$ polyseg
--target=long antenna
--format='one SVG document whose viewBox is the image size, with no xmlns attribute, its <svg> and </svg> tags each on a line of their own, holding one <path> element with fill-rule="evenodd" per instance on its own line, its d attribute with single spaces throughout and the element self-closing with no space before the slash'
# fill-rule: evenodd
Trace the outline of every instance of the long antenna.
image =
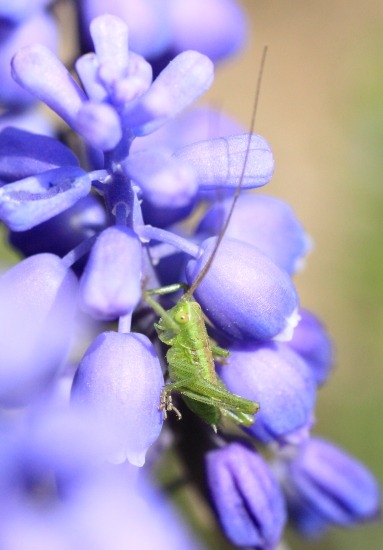
<svg viewBox="0 0 383 550">
<path fill-rule="evenodd" d="M 216 255 L 231 219 L 237 201 L 239 197 L 245 173 L 249 155 L 252 135 L 254 131 L 262 80 L 268 47 L 264 45 L 257 81 L 256 88 L 249 131 L 246 153 L 239 181 L 236 187 L 234 195 L 229 212 L 209 259 L 193 283 L 185 294 L 186 295 L 192 295 L 203 279 L 210 268 Z"/>
</svg>

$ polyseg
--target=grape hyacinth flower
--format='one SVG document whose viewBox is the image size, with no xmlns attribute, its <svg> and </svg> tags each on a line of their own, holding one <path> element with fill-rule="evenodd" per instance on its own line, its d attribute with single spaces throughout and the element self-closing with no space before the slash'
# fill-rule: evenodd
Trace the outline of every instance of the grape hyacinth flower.
<svg viewBox="0 0 383 550">
<path fill-rule="evenodd" d="M 0 330 L 2 349 L 0 361 L 0 403 L 4 413 L 0 423 L 1 500 L 0 547 L 21 548 L 31 541 L 38 548 L 152 548 L 159 544 L 169 549 L 200 547 L 147 479 L 169 446 L 192 467 L 190 475 L 216 513 L 227 538 L 236 546 L 270 550 L 278 548 L 288 518 L 304 534 L 335 524 L 350 525 L 376 516 L 380 495 L 373 477 L 364 467 L 328 443 L 310 436 L 317 388 L 331 373 L 332 349 L 327 335 L 318 319 L 300 307 L 292 276 L 300 269 L 311 242 L 289 206 L 274 198 L 247 193 L 269 183 L 275 163 L 269 144 L 262 136 L 240 131 L 229 119 L 222 118 L 222 135 L 208 128 L 209 109 L 185 110 L 212 85 L 215 61 L 236 49 L 242 41 L 244 18 L 233 1 L 183 2 L 172 1 L 108 2 L 111 14 L 104 15 L 105 1 L 82 0 L 78 5 L 82 27 L 89 25 L 89 34 L 80 36 L 83 45 L 91 41 L 95 51 L 81 55 L 75 64 L 78 81 L 44 43 L 23 46 L 12 58 L 12 75 L 21 88 L 50 107 L 70 128 L 74 149 L 54 138 L 8 127 L 0 132 L 0 219 L 9 228 L 9 240 L 26 258 L 0 276 Z M 164 391 L 167 365 L 154 329 L 169 323 L 162 340 L 172 346 L 185 317 L 171 318 L 165 288 L 158 301 L 147 299 L 165 278 L 175 291 L 185 283 L 207 317 L 209 334 L 196 349 L 186 339 L 179 348 L 173 391 Z M 240 419 L 241 408 L 227 408 L 221 393 L 251 405 L 240 439 L 221 418 Z M 183 221 L 207 201 L 212 205 L 192 230 Z M 217 434 L 198 408 L 213 407 L 219 422 Z M 209 363 L 210 377 L 200 368 L 208 350 L 221 361 Z M 48 2 L 39 1 L 31 18 L 45 16 Z M 7 16 L 21 26 L 20 1 Z M 200 17 L 203 10 L 216 14 L 213 34 L 209 17 Z M 162 58 L 155 68 L 142 55 Z M 142 298 L 163 318 L 158 323 Z M 201 22 L 199 35 L 194 33 L 196 16 Z M 86 333 L 87 343 L 78 341 L 80 332 Z M 363 497 L 355 498 L 359 486 Z"/>
</svg>

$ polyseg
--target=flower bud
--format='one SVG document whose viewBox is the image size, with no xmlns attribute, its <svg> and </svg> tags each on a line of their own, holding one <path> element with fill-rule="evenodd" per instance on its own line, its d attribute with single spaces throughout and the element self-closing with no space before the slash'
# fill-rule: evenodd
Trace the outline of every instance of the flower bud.
<svg viewBox="0 0 383 550">
<path fill-rule="evenodd" d="M 83 309 L 97 319 L 106 320 L 111 320 L 132 312 L 137 305 L 141 297 L 141 244 L 136 234 L 130 228 L 119 226 L 106 228 L 99 236 L 92 249 L 80 283 L 80 298 Z"/>
<path fill-rule="evenodd" d="M 303 258 L 310 249 L 308 238 L 290 206 L 282 201 L 270 196 L 257 194 L 244 193 L 239 196 L 225 234 L 228 237 L 246 242 L 256 247 L 272 260 L 281 268 L 287 271 L 291 275 L 300 269 Z M 232 202 L 232 198 L 221 204 L 215 204 L 209 209 L 200 223 L 198 231 L 209 235 L 217 234 L 223 226 L 227 218 Z"/>
<path fill-rule="evenodd" d="M 162 412 L 158 410 L 160 395 L 164 382 L 160 364 L 154 349 L 147 337 L 142 334 L 106 332 L 97 336 L 86 352 L 76 373 L 72 390 L 72 398 L 77 402 L 89 407 L 94 413 L 94 421 L 104 427 L 111 426 L 111 433 L 115 436 L 110 448 L 109 457 L 113 462 L 122 462 L 126 459 L 136 467 L 144 464 L 146 451 L 159 435 L 163 423 Z"/>
<path fill-rule="evenodd" d="M 292 340 L 288 342 L 289 346 L 304 359 L 311 369 L 315 379 L 318 384 L 323 384 L 326 380 L 330 373 L 333 365 L 333 348 L 332 343 L 323 325 L 317 317 L 308 311 L 303 309 L 299 311 L 300 320 L 294 331 Z"/>
<path fill-rule="evenodd" d="M 213 500 L 216 509 L 225 534 L 234 545 L 266 549 L 274 548 L 281 537 L 286 519 L 286 514 L 284 500 L 278 484 L 268 467 L 260 455 L 239 443 L 232 443 L 222 448 L 206 453 L 206 471 L 208 484 Z"/>
<path fill-rule="evenodd" d="M 0 217 L 9 228 L 15 231 L 25 231 L 41 223 L 62 212 L 74 204 L 81 198 L 89 193 L 91 185 L 91 177 L 79 167 L 69 166 L 62 168 L 58 168 L 5 185 L 0 190 Z"/>
<path fill-rule="evenodd" d="M 274 168 L 274 161 L 270 146 L 265 139 L 258 135 L 241 134 L 236 136 L 223 137 L 198 142 L 184 147 L 176 151 L 173 156 L 178 159 L 188 163 L 193 167 L 201 190 L 218 190 L 235 189 L 241 179 L 241 189 L 254 188 L 264 185 L 270 181 Z"/>
<path fill-rule="evenodd" d="M 224 238 L 221 242 L 210 268 L 195 291 L 194 295 L 208 317 L 217 328 L 230 338 L 243 341 L 255 341 L 266 340 L 277 337 L 286 339 L 291 338 L 291 328 L 295 326 L 298 320 L 296 315 L 297 295 L 290 277 L 254 246 L 232 239 Z M 216 242 L 215 237 L 202 242 L 203 252 L 199 259 L 189 261 L 186 270 L 187 279 L 190 286 L 210 258 Z"/>
<path fill-rule="evenodd" d="M 0 366 L 0 401 L 3 405 L 12 406 L 26 403 L 42 392 L 56 375 L 67 353 L 70 342 L 77 299 L 77 280 L 72 271 L 65 266 L 59 257 L 49 254 L 39 254 L 22 261 L 0 277 L 0 327 L 1 343 Z"/>
<path fill-rule="evenodd" d="M 324 440 L 317 438 L 312 438 L 300 448 L 298 454 L 291 460 L 287 460 L 285 466 L 285 482 L 287 490 L 287 496 L 294 502 L 299 502 L 313 510 L 314 513 L 328 523 L 345 526 L 349 526 L 358 522 L 376 518 L 380 508 L 380 490 L 377 482 L 371 473 L 362 464 L 339 448 Z"/>
<path fill-rule="evenodd" d="M 293 440 L 295 442 L 307 437 L 307 431 L 311 427 L 316 388 L 313 376 L 305 362 L 284 343 L 270 343 L 258 345 L 246 345 L 229 347 L 230 357 L 225 365 L 219 369 L 219 374 L 229 390 L 246 398 L 260 403 L 260 409 L 256 416 L 254 424 L 247 430 L 256 438 L 266 443 L 275 440 L 282 443 Z"/>
</svg>

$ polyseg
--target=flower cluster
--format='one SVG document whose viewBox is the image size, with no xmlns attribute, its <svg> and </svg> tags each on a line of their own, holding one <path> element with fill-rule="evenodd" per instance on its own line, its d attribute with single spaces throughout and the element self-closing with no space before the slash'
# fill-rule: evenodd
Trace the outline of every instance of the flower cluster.
<svg viewBox="0 0 383 550">
<path fill-rule="evenodd" d="M 9 25 L 12 57 L 10 70 L 16 83 L 4 86 L 1 99 L 9 110 L 0 138 L 0 218 L 9 229 L 9 242 L 26 257 L 0 277 L 0 392 L 2 444 L 0 547 L 5 548 L 50 548 L 152 548 L 161 544 L 168 549 L 200 547 L 147 478 L 163 447 L 171 444 L 170 430 L 175 429 L 180 449 L 192 440 L 204 466 L 211 501 L 227 538 L 235 545 L 267 550 L 277 547 L 288 519 L 303 534 L 312 536 L 334 525 L 351 525 L 377 516 L 380 496 L 376 481 L 366 468 L 330 443 L 310 436 L 317 388 L 327 380 L 332 366 L 332 346 L 324 327 L 313 314 L 301 308 L 292 279 L 310 248 L 310 241 L 289 206 L 273 197 L 246 192 L 269 183 L 275 166 L 269 143 L 259 135 L 242 133 L 232 121 L 221 116 L 221 136 L 206 132 L 207 111 L 201 108 L 183 112 L 212 84 L 215 60 L 236 49 L 242 41 L 244 17 L 231 0 L 202 2 L 176 1 L 108 2 L 112 14 L 105 14 L 105 1 L 78 1 L 82 48 L 92 43 L 95 52 L 81 54 L 75 65 L 79 82 L 52 52 L 51 35 L 40 30 L 37 21 L 52 29 L 47 0 L 0 6 L 3 25 Z M 166 366 L 153 330 L 155 318 L 142 297 L 166 284 L 178 289 L 187 285 L 207 316 L 212 338 L 231 353 L 209 378 L 200 368 L 208 350 L 222 352 L 212 341 L 197 351 L 187 339 L 177 357 L 190 363 L 174 365 L 174 392 L 164 400 Z M 34 102 L 33 97 L 42 101 L 66 122 L 84 145 L 77 150 L 43 132 L 38 123 L 33 134 L 22 125 L 9 126 L 9 117 Z M 253 415 L 247 413 L 241 436 L 234 436 L 223 414 L 239 422 L 238 402 L 251 403 Z M 218 434 L 177 400 L 180 392 L 196 414 L 213 409 L 219 420 Z M 192 232 L 180 223 L 207 202 L 204 214 Z M 200 17 L 200 9 L 217 13 L 216 37 L 209 32 L 209 18 Z M 40 38 L 22 42 L 24 25 L 30 25 Z M 81 346 L 81 337 L 91 341 L 79 360 L 74 350 Z M 164 408 L 185 418 L 174 423 L 175 414 L 164 426 Z M 194 21 L 199 13 L 200 34 L 195 33 Z M 172 330 L 163 340 L 175 345 Z M 175 331 L 173 317 L 163 314 Z M 0 70 L 8 70 L 5 55 Z"/>
</svg>

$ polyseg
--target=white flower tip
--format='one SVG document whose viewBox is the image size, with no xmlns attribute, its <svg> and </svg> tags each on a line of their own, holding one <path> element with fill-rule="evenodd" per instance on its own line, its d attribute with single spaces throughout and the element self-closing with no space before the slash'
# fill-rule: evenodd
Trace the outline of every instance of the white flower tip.
<svg viewBox="0 0 383 550">
<path fill-rule="evenodd" d="M 295 327 L 297 326 L 301 318 L 298 312 L 298 308 L 295 308 L 291 315 L 286 319 L 286 323 L 284 329 L 272 339 L 275 341 L 284 342 L 290 341 L 292 339 Z"/>
</svg>

